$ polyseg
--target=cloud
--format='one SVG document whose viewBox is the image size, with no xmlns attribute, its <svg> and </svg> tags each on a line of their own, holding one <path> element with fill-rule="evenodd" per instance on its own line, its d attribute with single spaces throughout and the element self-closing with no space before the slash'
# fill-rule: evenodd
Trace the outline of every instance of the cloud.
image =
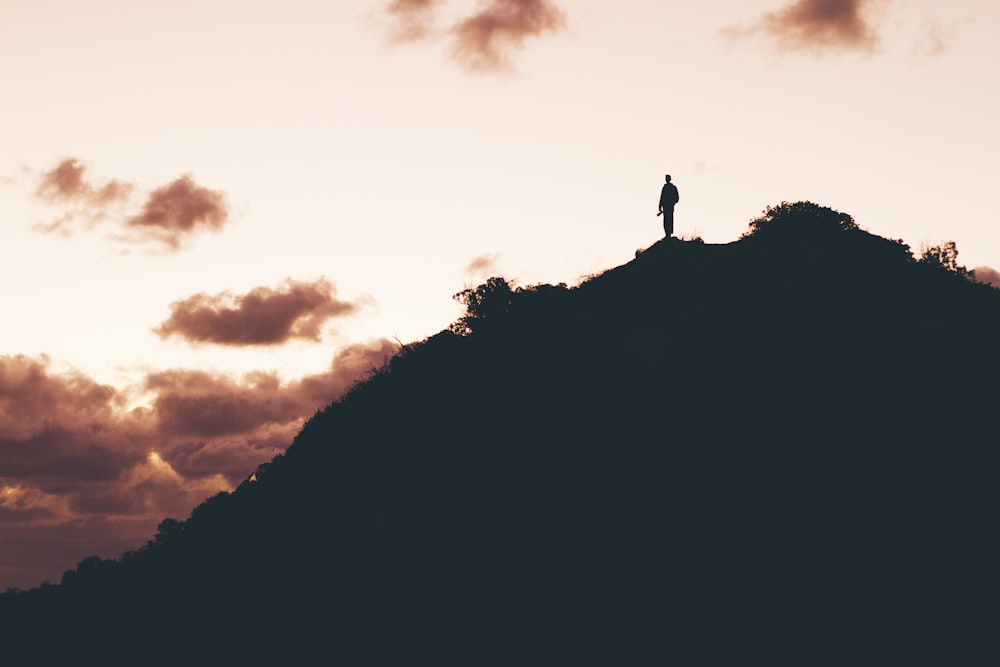
<svg viewBox="0 0 1000 667">
<path fill-rule="evenodd" d="M 723 33 L 730 37 L 744 37 L 762 35 L 776 41 L 779 48 L 789 50 L 851 50 L 869 52 L 874 50 L 879 40 L 868 15 L 875 8 L 885 4 L 890 0 L 795 0 L 783 8 L 773 12 L 769 12 L 752 24 L 728 28 Z"/>
<path fill-rule="evenodd" d="M 111 556 L 144 543 L 165 516 L 185 517 L 201 499 L 235 486 L 258 466 L 286 449 L 306 419 L 387 360 L 399 346 L 383 339 L 350 346 L 340 351 L 324 371 L 285 383 L 273 373 L 255 372 L 239 378 L 200 371 L 175 369 L 151 373 L 134 392 L 116 389 L 77 372 L 54 372 L 49 359 L 0 355 L 0 523 L 4 537 L 0 542 L 0 587 L 37 585 L 42 579 L 57 580 L 62 571 L 89 554 Z M 127 408 L 140 390 L 149 396 L 148 406 Z M 39 552 L 47 557 L 36 563 Z"/>
<path fill-rule="evenodd" d="M 0 545 L 0 588 L 11 586 L 25 588 L 36 586 L 43 581 L 58 583 L 62 572 L 74 565 L 85 556 L 96 554 L 105 557 L 112 557 L 143 545 L 155 531 L 158 520 L 144 517 L 116 517 L 111 520 L 100 515 L 85 519 L 75 519 L 59 524 L 32 522 L 1 523 L 3 536 Z"/>
<path fill-rule="evenodd" d="M 35 229 L 47 233 L 71 234 L 80 226 L 88 229 L 111 220 L 120 228 L 114 238 L 129 243 L 157 242 L 177 251 L 185 239 L 203 229 L 218 231 L 228 220 L 228 206 L 223 193 L 196 184 L 190 175 L 183 175 L 172 182 L 147 193 L 137 212 L 126 214 L 126 208 L 134 208 L 133 196 L 137 188 L 134 184 L 116 180 L 95 181 L 78 158 L 64 158 L 51 169 L 38 175 L 35 197 L 57 211 L 52 219 L 34 225 Z"/>
<path fill-rule="evenodd" d="M 49 361 L 46 357 L 36 360 L 22 355 L 12 356 L 0 356 L 0 439 L 22 439 L 57 425 L 68 424 L 100 423 L 110 419 L 117 398 L 116 391 L 110 386 L 102 385 L 79 373 L 69 373 L 57 378 L 50 376 L 47 371 Z"/>
<path fill-rule="evenodd" d="M 326 405 L 342 394 L 356 382 L 366 377 L 372 371 L 379 368 L 398 351 L 399 345 L 386 339 L 379 339 L 369 342 L 350 345 L 343 348 L 334 356 L 330 366 L 325 372 L 304 377 L 293 386 L 302 399 L 312 404 Z"/>
<path fill-rule="evenodd" d="M 973 269 L 974 276 L 976 281 L 982 283 L 990 285 L 994 287 L 1000 288 L 1000 272 L 988 266 L 981 266 Z"/>
<path fill-rule="evenodd" d="M 276 374 L 265 372 L 250 373 L 238 380 L 231 377 L 194 370 L 170 370 L 148 375 L 145 389 L 156 393 L 152 409 L 157 420 L 159 432 L 171 436 L 209 438 L 252 435 L 259 442 L 268 442 L 271 429 L 287 426 L 298 427 L 302 417 L 330 402 L 374 368 L 380 367 L 397 349 L 397 345 L 385 339 L 368 343 L 351 345 L 339 351 L 326 371 L 283 384 Z"/>
<path fill-rule="evenodd" d="M 385 14 L 391 26 L 391 39 L 396 42 L 404 42 L 432 39 L 451 39 L 450 53 L 454 60 L 470 71 L 505 71 L 512 67 L 511 52 L 522 48 L 526 39 L 561 31 L 566 27 L 565 13 L 551 0 L 484 0 L 479 11 L 459 19 L 444 31 L 433 29 L 432 22 L 438 11 L 444 4 L 444 0 L 393 0 L 384 7 Z"/>
<path fill-rule="evenodd" d="M 195 370 L 172 370 L 152 374 L 147 378 L 146 389 L 157 393 L 152 409 L 158 421 L 160 433 L 172 436 L 208 438 L 251 434 L 265 426 L 293 422 L 301 417 L 302 404 L 301 397 L 281 384 L 276 375 L 262 372 L 250 374 L 240 380 Z"/>
<path fill-rule="evenodd" d="M 384 9 L 393 24 L 391 39 L 396 42 L 409 42 L 428 38 L 431 33 L 431 23 L 438 8 L 443 4 L 443 0 L 394 0 Z"/>
<path fill-rule="evenodd" d="M 139 239 L 155 239 L 174 249 L 178 248 L 184 237 L 202 228 L 216 231 L 221 229 L 228 219 L 228 208 L 225 197 L 221 192 L 210 190 L 196 184 L 189 175 L 184 175 L 171 183 L 155 190 L 149 195 L 140 212 L 126 220 L 126 226 L 137 233 Z"/>
<path fill-rule="evenodd" d="M 952 31 L 933 19 L 928 17 L 925 22 L 923 37 L 920 42 L 919 52 L 926 57 L 934 58 L 942 55 L 951 49 L 952 42 L 954 37 Z"/>
<path fill-rule="evenodd" d="M 473 258 L 465 268 L 465 272 L 470 278 L 481 279 L 498 274 L 498 266 L 499 256 L 492 254 L 485 254 Z"/>
<path fill-rule="evenodd" d="M 72 199 L 85 194 L 91 188 L 85 183 L 84 176 L 85 168 L 75 159 L 69 158 L 64 160 L 51 170 L 42 174 L 41 181 L 36 192 L 40 196 L 55 199 Z"/>
<path fill-rule="evenodd" d="M 322 325 L 331 318 L 353 314 L 360 308 L 360 303 L 338 300 L 334 285 L 323 278 L 311 283 L 294 281 L 289 278 L 278 288 L 258 287 L 243 295 L 234 295 L 228 291 L 217 295 L 198 294 L 172 303 L 170 317 L 154 330 L 160 337 L 179 336 L 192 343 L 211 343 L 225 345 L 277 345 L 294 338 L 318 341 Z"/>
<path fill-rule="evenodd" d="M 126 198 L 132 189 L 132 185 L 115 180 L 106 181 L 100 185 L 89 183 L 84 173 L 86 168 L 75 158 L 66 158 L 49 171 L 42 173 L 36 194 L 40 197 L 52 200 L 82 200 L 95 205 L 105 205 Z"/>
<path fill-rule="evenodd" d="M 42 173 L 39 178 L 35 194 L 41 200 L 68 208 L 62 215 L 47 223 L 42 223 L 36 226 L 42 231 L 68 233 L 68 227 L 73 221 L 82 220 L 86 226 L 92 226 L 108 217 L 116 206 L 126 202 L 133 189 L 133 185 L 116 180 L 110 180 L 99 183 L 93 182 L 86 173 L 86 168 L 77 158 L 66 158 L 48 171 Z"/>
<path fill-rule="evenodd" d="M 547 32 L 557 32 L 565 27 L 564 13 L 549 0 L 491 0 L 484 9 L 454 25 L 451 30 L 454 40 L 452 54 L 459 63 L 472 70 L 497 70 L 510 68 L 509 51 L 522 48 L 525 38 L 538 36 Z"/>
</svg>

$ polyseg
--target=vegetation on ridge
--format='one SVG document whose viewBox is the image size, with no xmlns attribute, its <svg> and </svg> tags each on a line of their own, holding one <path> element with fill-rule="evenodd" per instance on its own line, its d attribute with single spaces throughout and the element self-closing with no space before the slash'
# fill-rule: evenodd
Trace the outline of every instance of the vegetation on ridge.
<svg viewBox="0 0 1000 667">
<path fill-rule="evenodd" d="M 232 493 L 213 496 L 183 521 L 166 519 L 151 543 L 116 560 L 85 559 L 56 586 L 0 596 L 0 642 L 7 656 L 41 662 L 72 656 L 101 656 L 106 664 L 124 664 L 156 647 L 153 662 L 198 658 L 260 663 L 319 655 L 348 664 L 415 662 L 466 664 L 554 663 L 975 665 L 1000 660 L 994 617 L 1000 610 L 999 490 L 995 482 L 1000 456 L 993 443 L 994 377 L 1000 369 L 1000 291 L 968 281 L 951 243 L 915 259 L 907 245 L 864 232 L 849 216 L 805 201 L 768 208 L 739 242 L 723 245 L 661 241 L 629 262 L 579 284 L 515 287 L 501 277 L 457 294 L 467 313 L 447 330 L 404 349 L 372 377 L 311 418 L 285 455 L 260 468 Z"/>
</svg>

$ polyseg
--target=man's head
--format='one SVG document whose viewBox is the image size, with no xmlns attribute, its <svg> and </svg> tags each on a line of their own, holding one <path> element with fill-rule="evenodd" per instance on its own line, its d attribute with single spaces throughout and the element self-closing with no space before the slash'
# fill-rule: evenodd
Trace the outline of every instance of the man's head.
<svg viewBox="0 0 1000 667">
<path fill-rule="evenodd" d="M 665 177 L 665 182 L 670 183 L 671 181 L 671 177 L 668 173 Z"/>
</svg>

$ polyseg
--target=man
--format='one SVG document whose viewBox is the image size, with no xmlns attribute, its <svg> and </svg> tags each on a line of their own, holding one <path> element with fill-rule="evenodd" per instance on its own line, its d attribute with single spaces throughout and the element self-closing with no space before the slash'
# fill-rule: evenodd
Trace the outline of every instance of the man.
<svg viewBox="0 0 1000 667">
<path fill-rule="evenodd" d="M 671 177 L 669 174 L 665 176 L 665 183 L 661 191 L 659 202 L 659 211 L 657 215 L 663 215 L 663 221 L 665 237 L 670 239 L 673 235 L 674 227 L 674 206 L 679 200 L 679 194 L 677 188 L 671 182 Z"/>
</svg>

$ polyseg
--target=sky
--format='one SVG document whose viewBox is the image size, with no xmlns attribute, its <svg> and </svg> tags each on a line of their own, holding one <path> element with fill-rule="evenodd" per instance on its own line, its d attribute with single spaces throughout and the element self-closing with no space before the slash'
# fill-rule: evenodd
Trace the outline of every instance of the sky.
<svg viewBox="0 0 1000 667">
<path fill-rule="evenodd" d="M 0 590 L 54 581 L 88 554 L 112 557 L 143 545 L 164 517 L 185 518 L 198 501 L 234 487 L 289 444 L 305 419 L 379 365 L 401 345 L 442 331 L 462 313 L 452 295 L 498 274 L 523 285 L 578 281 L 626 262 L 664 233 L 655 209 L 666 173 L 680 190 L 675 233 L 713 243 L 734 242 L 765 206 L 804 199 L 851 214 L 863 229 L 919 247 L 954 239 L 961 264 L 1000 279 L 1000 215 L 992 201 L 1000 143 L 1000 84 L 990 72 L 1000 59 L 1000 4 L 992 0 L 395 0 L 176 0 L 169 4 L 145 0 L 2 0 L 0 9 L 0 221 Z"/>
</svg>

